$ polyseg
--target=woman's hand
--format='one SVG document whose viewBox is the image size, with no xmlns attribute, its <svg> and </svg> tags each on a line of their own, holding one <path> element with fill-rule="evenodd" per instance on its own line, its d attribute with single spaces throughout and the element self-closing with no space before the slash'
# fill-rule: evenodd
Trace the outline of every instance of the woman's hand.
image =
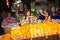
<svg viewBox="0 0 60 40">
<path fill-rule="evenodd" d="M 45 13 L 44 15 L 43 10 L 39 10 L 40 14 L 44 16 L 45 16 Z"/>
<path fill-rule="evenodd" d="M 46 17 L 48 17 L 48 12 L 44 12 L 43 14 L 43 10 L 39 10 L 40 14 Z M 44 15 L 44 13 L 45 13 L 45 14 Z"/>
<path fill-rule="evenodd" d="M 45 17 L 48 17 L 48 12 L 45 12 Z"/>
</svg>

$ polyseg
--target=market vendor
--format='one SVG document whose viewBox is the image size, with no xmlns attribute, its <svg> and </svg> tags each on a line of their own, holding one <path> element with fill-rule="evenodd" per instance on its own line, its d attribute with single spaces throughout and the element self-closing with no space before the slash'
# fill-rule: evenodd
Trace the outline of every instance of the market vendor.
<svg viewBox="0 0 60 40">
<path fill-rule="evenodd" d="M 24 14 L 22 21 L 22 24 L 29 23 L 30 21 L 30 11 L 27 11 L 25 16 Z"/>
<path fill-rule="evenodd" d="M 25 16 L 23 16 L 22 23 L 31 23 L 36 20 L 35 19 L 36 17 L 32 15 L 34 14 L 31 14 L 31 12 L 29 10 L 27 11 Z"/>
<path fill-rule="evenodd" d="M 10 11 L 9 13 L 8 11 L 7 16 L 3 21 L 2 24 L 3 26 L 7 25 L 11 23 L 15 23 L 16 21 L 13 16 L 12 17 Z"/>
<path fill-rule="evenodd" d="M 39 9 L 40 15 L 40 17 L 38 17 L 46 21 L 48 20 L 50 16 L 49 16 L 47 11 L 45 10 L 46 11 L 40 10 Z"/>
</svg>

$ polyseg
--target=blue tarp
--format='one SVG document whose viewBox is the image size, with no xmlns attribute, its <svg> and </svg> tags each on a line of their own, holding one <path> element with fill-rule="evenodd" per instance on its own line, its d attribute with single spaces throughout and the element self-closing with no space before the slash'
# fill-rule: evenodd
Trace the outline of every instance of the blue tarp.
<svg viewBox="0 0 60 40">
<path fill-rule="evenodd" d="M 46 18 L 43 16 L 39 16 L 38 19 L 43 20 Z"/>
<path fill-rule="evenodd" d="M 60 19 L 60 16 L 51 16 L 52 19 Z"/>
<path fill-rule="evenodd" d="M 52 19 L 60 19 L 60 16 L 51 16 Z M 39 16 L 38 19 L 44 20 L 46 18 L 43 16 Z"/>
</svg>

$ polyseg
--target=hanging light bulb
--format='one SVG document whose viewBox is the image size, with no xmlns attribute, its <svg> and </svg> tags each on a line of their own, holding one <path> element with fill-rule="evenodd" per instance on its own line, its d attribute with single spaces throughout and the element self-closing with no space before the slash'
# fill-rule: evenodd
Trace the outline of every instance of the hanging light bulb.
<svg viewBox="0 0 60 40">
<path fill-rule="evenodd" d="M 21 3 L 21 0 L 17 0 L 17 3 Z"/>
<path fill-rule="evenodd" d="M 23 2 L 20 0 L 16 0 L 18 1 L 13 4 L 16 4 Z"/>
</svg>

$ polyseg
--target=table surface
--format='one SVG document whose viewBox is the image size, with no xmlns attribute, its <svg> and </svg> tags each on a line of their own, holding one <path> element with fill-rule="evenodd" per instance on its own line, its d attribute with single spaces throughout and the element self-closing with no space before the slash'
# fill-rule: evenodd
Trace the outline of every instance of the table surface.
<svg viewBox="0 0 60 40">
<path fill-rule="evenodd" d="M 3 29 L 4 28 L 9 28 L 14 26 L 18 26 L 20 24 L 18 23 L 13 23 L 11 24 L 3 26 L 2 24 Z"/>
</svg>

